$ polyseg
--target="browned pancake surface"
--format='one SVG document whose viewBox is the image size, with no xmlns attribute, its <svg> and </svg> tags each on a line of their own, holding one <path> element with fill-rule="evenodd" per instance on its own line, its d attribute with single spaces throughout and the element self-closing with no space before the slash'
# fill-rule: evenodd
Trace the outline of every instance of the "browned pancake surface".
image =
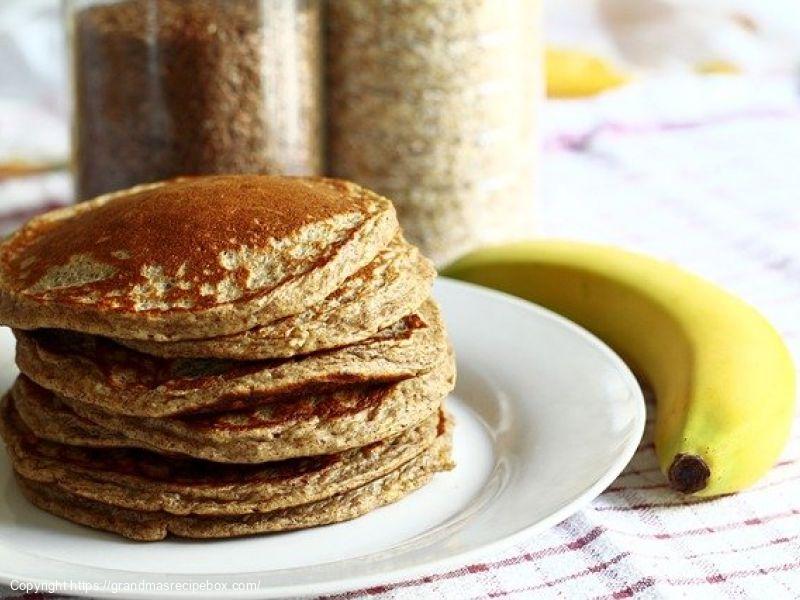
<svg viewBox="0 0 800 600">
<path fill-rule="evenodd" d="M 297 529 L 344 521 L 360 516 L 379 507 L 396 501 L 428 482 L 435 472 L 453 468 L 450 430 L 439 435 L 431 446 L 419 455 L 396 469 L 360 487 L 314 502 L 265 512 L 229 515 L 178 515 L 162 512 L 131 510 L 88 499 L 69 492 L 60 487 L 34 481 L 17 474 L 17 481 L 22 491 L 31 502 L 46 511 L 80 524 L 116 533 L 135 540 L 150 541 L 160 540 L 169 535 L 193 538 L 221 538 Z"/>
<path fill-rule="evenodd" d="M 430 262 L 398 235 L 373 261 L 351 276 L 322 302 L 309 307 L 305 311 L 241 333 L 214 338 L 168 342 L 117 339 L 119 343 L 148 354 L 166 357 L 206 357 L 248 360 L 295 356 L 348 345 L 366 340 L 418 309 L 429 296 L 431 285 L 436 273 Z"/>
<path fill-rule="evenodd" d="M 139 186 L 35 218 L 0 245 L 0 321 L 21 328 L 56 326 L 126 338 L 151 339 L 199 338 L 234 333 L 294 313 L 324 298 L 351 274 L 368 263 L 395 234 L 397 227 L 391 202 L 348 182 L 321 178 L 243 175 L 195 177 Z"/>
<path fill-rule="evenodd" d="M 355 383 L 396 381 L 430 371 L 446 353 L 444 326 L 435 303 L 428 302 L 420 308 L 419 314 L 410 315 L 370 339 L 358 344 L 305 356 L 257 361 L 239 361 L 219 359 L 173 359 L 150 356 L 122 346 L 105 338 L 61 330 L 17 331 L 17 363 L 23 373 L 44 387 L 107 411 L 135 416 L 164 416 L 190 412 L 216 410 L 292 393 L 327 390 Z"/>
<path fill-rule="evenodd" d="M 0 431 L 8 449 L 14 469 L 28 479 L 57 485 L 74 494 L 115 505 L 140 510 L 162 510 L 177 514 L 240 514 L 303 504 L 352 489 L 393 470 L 423 452 L 435 439 L 445 418 L 443 413 L 431 417 L 418 426 L 392 438 L 340 453 L 255 464 L 224 464 L 174 455 L 165 455 L 142 449 L 101 448 L 57 443 L 36 436 L 19 415 L 11 398 L 6 398 L 0 413 Z"/>
<path fill-rule="evenodd" d="M 296 395 L 250 408 L 218 413 L 151 418 L 110 414 L 82 402 L 59 397 L 21 376 L 12 390 L 16 405 L 24 421 L 37 435 L 57 442 L 101 446 L 137 446 L 163 452 L 172 452 L 220 462 L 248 463 L 338 452 L 394 436 L 435 414 L 454 384 L 454 363 L 448 357 L 442 364 L 428 374 L 393 384 L 373 384 L 353 386 L 329 393 Z"/>
</svg>

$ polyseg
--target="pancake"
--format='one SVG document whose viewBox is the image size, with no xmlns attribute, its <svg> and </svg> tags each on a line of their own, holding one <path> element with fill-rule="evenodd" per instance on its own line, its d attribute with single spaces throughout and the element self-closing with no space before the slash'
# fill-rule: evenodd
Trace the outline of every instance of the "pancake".
<svg viewBox="0 0 800 600">
<path fill-rule="evenodd" d="M 106 338 L 58 330 L 14 331 L 17 338 L 17 364 L 23 373 L 41 385 L 66 397 L 80 400 L 108 412 L 133 416 L 154 417 L 246 405 L 278 396 L 300 391 L 333 389 L 347 384 L 381 381 L 396 381 L 430 371 L 446 353 L 446 339 L 439 311 L 433 301 L 427 301 L 416 315 L 411 315 L 366 342 L 300 357 L 248 362 L 216 359 L 169 359 L 153 357 L 121 346 Z"/>
<path fill-rule="evenodd" d="M 135 446 L 160 452 L 175 453 L 218 462 L 253 463 L 339 452 L 396 436 L 435 414 L 454 385 L 454 361 L 450 357 L 428 374 L 392 384 L 369 384 L 353 386 L 329 393 L 295 396 L 254 408 L 219 413 L 153 418 L 110 414 L 85 403 L 57 396 L 23 377 L 18 379 L 12 391 L 16 406 L 23 420 L 36 436 L 60 443 L 101 446 Z M 93 433 L 88 428 L 99 428 L 101 435 L 94 442 L 86 443 Z"/>
<path fill-rule="evenodd" d="M 451 449 L 452 444 L 450 428 L 446 429 L 427 450 L 397 469 L 358 488 L 307 504 L 265 512 L 256 512 L 243 515 L 210 516 L 206 515 L 188 516 L 159 512 L 131 510 L 88 499 L 66 491 L 59 486 L 33 481 L 17 475 L 17 482 L 25 496 L 35 505 L 46 511 L 79 524 L 116 533 L 135 540 L 152 541 L 164 539 L 168 534 L 191 538 L 224 538 L 270 532 L 291 530 L 340 522 L 363 515 L 379 507 L 396 501 L 427 483 L 435 472 L 452 468 Z"/>
<path fill-rule="evenodd" d="M 113 337 L 166 341 L 236 334 L 299 312 L 329 296 L 345 279 L 371 262 L 399 231 L 391 201 L 349 182 L 325 178 L 243 175 L 182 178 L 138 186 L 34 218 L 0 245 L 0 323 L 21 329 L 60 328 Z"/>
<path fill-rule="evenodd" d="M 20 375 L 7 395 L 13 400 L 15 409 L 28 428 L 34 432 L 37 437 L 59 443 L 100 448 L 135 447 L 147 447 L 98 425 L 87 419 L 78 415 L 51 392 L 41 387 Z"/>
<path fill-rule="evenodd" d="M 36 437 L 18 415 L 10 398 L 6 398 L 0 411 L 0 429 L 15 471 L 29 480 L 56 485 L 63 490 L 82 497 L 134 510 L 162 511 L 174 514 L 243 514 L 269 511 L 319 500 L 359 487 L 398 468 L 423 452 L 436 439 L 440 425 L 445 426 L 444 415 L 437 414 L 396 437 L 342 453 L 251 465 L 213 463 L 201 460 L 161 455 L 146 450 L 95 448 L 54 443 Z"/>
<path fill-rule="evenodd" d="M 398 235 L 372 262 L 351 276 L 336 290 L 323 301 L 298 314 L 255 328 L 243 333 L 209 339 L 162 342 L 116 339 L 119 343 L 148 354 L 169 358 L 196 357 L 243 359 L 250 360 L 293 356 L 357 343 L 372 337 L 380 330 L 390 326 L 419 307 L 429 295 L 435 271 L 431 263 L 419 253 L 417 248 L 407 243 Z"/>
</svg>

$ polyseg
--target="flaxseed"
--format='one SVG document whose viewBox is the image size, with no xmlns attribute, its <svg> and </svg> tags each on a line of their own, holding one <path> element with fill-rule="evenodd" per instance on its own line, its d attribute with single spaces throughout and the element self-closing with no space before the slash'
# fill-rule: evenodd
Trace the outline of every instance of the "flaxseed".
<svg viewBox="0 0 800 600">
<path fill-rule="evenodd" d="M 316 174 L 322 169 L 320 78 L 320 14 L 317 0 L 125 0 L 113 3 L 99 3 L 75 9 L 72 19 L 74 98 L 74 152 L 78 196 L 82 199 L 135 184 L 185 174 L 241 172 Z"/>
</svg>

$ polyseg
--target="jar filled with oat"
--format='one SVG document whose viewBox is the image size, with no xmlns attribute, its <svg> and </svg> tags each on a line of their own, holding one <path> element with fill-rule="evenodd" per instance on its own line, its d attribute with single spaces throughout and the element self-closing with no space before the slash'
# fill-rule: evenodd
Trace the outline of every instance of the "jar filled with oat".
<svg viewBox="0 0 800 600">
<path fill-rule="evenodd" d="M 440 264 L 483 244 L 531 235 L 537 156 L 537 120 L 541 105 L 540 4 L 538 0 L 329 0 L 326 32 L 327 52 L 329 167 L 333 175 L 347 178 L 383 193 L 394 201 L 407 236 Z"/>
<path fill-rule="evenodd" d="M 70 41 L 73 109 L 73 158 L 77 197 L 83 199 L 135 184 L 187 174 L 256 172 L 263 173 L 316 174 L 322 169 L 321 40 L 320 6 L 318 0 L 66 0 L 66 15 Z"/>
</svg>

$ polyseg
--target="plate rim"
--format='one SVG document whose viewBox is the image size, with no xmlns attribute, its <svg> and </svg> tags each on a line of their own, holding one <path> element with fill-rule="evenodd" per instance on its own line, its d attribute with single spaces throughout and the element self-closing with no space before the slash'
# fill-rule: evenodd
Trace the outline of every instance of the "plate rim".
<svg viewBox="0 0 800 600">
<path fill-rule="evenodd" d="M 493 298 L 522 308 L 551 321 L 579 336 L 606 356 L 626 379 L 633 384 L 630 388 L 634 395 L 632 422 L 633 433 L 605 473 L 569 503 L 539 521 L 522 527 L 513 533 L 492 542 L 426 562 L 394 569 L 386 569 L 373 573 L 316 583 L 301 583 L 288 585 L 260 587 L 254 590 L 197 591 L 189 590 L 155 593 L 148 591 L 129 590 L 104 594 L 95 590 L 70 590 L 69 595 L 76 597 L 88 597 L 127 598 L 139 600 L 179 598 L 249 599 L 334 594 L 381 585 L 390 586 L 398 581 L 412 579 L 434 571 L 448 570 L 468 562 L 478 555 L 502 550 L 555 525 L 584 509 L 613 482 L 630 462 L 644 434 L 646 418 L 646 406 L 640 386 L 627 364 L 606 343 L 584 328 L 563 316 L 540 305 L 497 290 L 439 275 L 433 289 L 444 287 L 463 288 L 469 293 Z M 181 581 L 203 578 L 240 577 L 268 577 L 269 571 L 254 571 L 234 573 L 181 574 L 173 573 L 154 574 L 86 565 L 80 565 L 86 571 L 75 578 L 79 581 L 90 581 L 86 574 L 93 574 L 93 581 L 112 580 L 115 573 L 140 576 L 143 582 L 156 575 L 185 577 Z M 12 581 L 21 581 L 10 570 L 0 566 L 0 585 L 9 586 Z M 60 580 L 44 577 L 23 580 L 27 583 L 48 586 Z M 46 562 L 71 564 L 47 557 Z M 33 556 L 21 549 L 17 552 Z"/>
</svg>

